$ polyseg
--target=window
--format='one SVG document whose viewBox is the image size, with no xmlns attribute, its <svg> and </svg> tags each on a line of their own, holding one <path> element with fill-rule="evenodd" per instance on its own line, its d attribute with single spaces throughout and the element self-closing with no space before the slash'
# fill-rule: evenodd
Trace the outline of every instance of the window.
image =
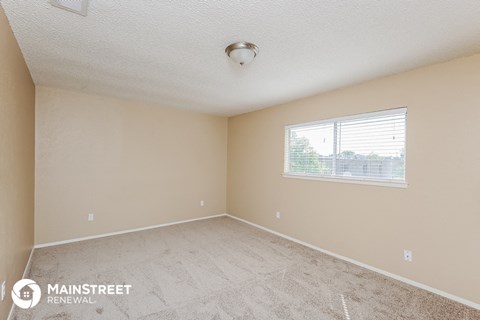
<svg viewBox="0 0 480 320">
<path fill-rule="evenodd" d="M 285 177 L 302 177 L 339 180 L 353 182 L 359 181 L 392 185 L 405 185 L 405 147 L 407 108 L 402 108 L 389 110 L 296 125 L 289 126 L 285 128 L 286 139 L 285 144 Z"/>
</svg>

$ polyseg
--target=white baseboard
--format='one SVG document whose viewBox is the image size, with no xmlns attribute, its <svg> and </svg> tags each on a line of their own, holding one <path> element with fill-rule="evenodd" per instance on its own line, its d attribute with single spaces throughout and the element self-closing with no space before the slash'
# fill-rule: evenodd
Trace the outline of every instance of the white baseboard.
<svg viewBox="0 0 480 320">
<path fill-rule="evenodd" d="M 25 278 L 29 269 L 30 269 L 32 257 L 35 249 L 36 248 L 32 247 L 28 260 L 23 273 L 22 278 L 23 279 Z M 10 320 L 14 310 L 15 304 L 12 302 L 9 313 L 7 317 L 7 320 Z"/>
<path fill-rule="evenodd" d="M 22 278 L 23 280 L 26 276 L 28 271 L 29 271 L 31 264 L 32 257 L 35 249 L 36 248 L 32 247 L 29 257 L 29 258 L 25 267 L 23 275 L 22 274 Z"/>
<path fill-rule="evenodd" d="M 281 233 L 232 215 L 227 213 L 227 216 L 255 227 L 276 235 L 289 240 L 326 254 L 334 257 L 338 259 L 343 260 L 356 265 L 394 279 L 408 284 L 433 293 L 468 306 L 480 310 L 480 304 L 474 302 L 437 289 L 415 281 L 389 272 L 369 265 L 344 256 L 340 255 L 334 253 L 316 246 Z"/>
<path fill-rule="evenodd" d="M 178 221 L 150 226 L 124 230 L 115 232 L 107 233 L 91 236 L 77 238 L 55 242 L 46 243 L 40 244 L 36 244 L 33 248 L 41 248 L 59 245 L 65 244 L 94 239 L 111 236 L 118 235 L 140 231 L 143 231 L 163 227 L 190 222 L 208 219 L 220 217 L 227 216 L 226 212 L 221 214 L 208 216 L 204 217 L 185 220 Z"/>
</svg>

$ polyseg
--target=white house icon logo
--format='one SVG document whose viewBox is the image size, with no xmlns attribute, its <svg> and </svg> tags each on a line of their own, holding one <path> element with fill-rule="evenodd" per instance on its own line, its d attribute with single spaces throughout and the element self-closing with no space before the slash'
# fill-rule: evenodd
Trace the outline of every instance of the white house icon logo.
<svg viewBox="0 0 480 320">
<path fill-rule="evenodd" d="M 41 290 L 39 286 L 35 281 L 28 279 L 22 279 L 15 283 L 11 295 L 14 303 L 20 308 L 25 309 L 32 308 L 37 305 L 40 300 L 41 296 Z"/>
</svg>

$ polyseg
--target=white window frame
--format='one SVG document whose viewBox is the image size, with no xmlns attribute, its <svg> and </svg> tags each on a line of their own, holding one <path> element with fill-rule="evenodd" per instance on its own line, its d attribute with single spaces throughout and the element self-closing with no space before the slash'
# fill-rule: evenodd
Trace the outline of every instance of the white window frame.
<svg viewBox="0 0 480 320">
<path fill-rule="evenodd" d="M 407 117 L 408 113 L 406 105 L 404 107 L 372 112 L 358 114 L 347 116 L 339 117 L 316 121 L 290 125 L 285 125 L 284 160 L 284 173 L 281 175 L 286 178 L 302 179 L 323 181 L 332 182 L 349 183 L 367 185 L 391 187 L 404 188 L 408 188 L 407 177 Z M 365 119 L 371 117 L 403 113 L 405 113 L 405 141 L 404 145 L 405 149 L 404 157 L 405 169 L 405 179 L 401 181 L 397 180 L 379 179 L 364 177 L 327 176 L 310 175 L 302 173 L 301 174 L 289 173 L 289 158 L 290 136 L 290 131 L 291 129 L 311 126 L 323 124 L 333 124 L 340 121 L 359 119 Z"/>
</svg>

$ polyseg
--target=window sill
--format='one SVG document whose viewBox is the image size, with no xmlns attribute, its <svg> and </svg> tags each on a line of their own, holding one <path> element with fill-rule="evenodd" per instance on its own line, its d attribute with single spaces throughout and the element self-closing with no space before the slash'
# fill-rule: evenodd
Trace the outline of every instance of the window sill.
<svg viewBox="0 0 480 320">
<path fill-rule="evenodd" d="M 281 175 L 285 178 L 301 179 L 310 180 L 325 181 L 329 182 L 344 183 L 357 184 L 366 185 L 386 187 L 401 188 L 407 188 L 409 183 L 405 182 L 399 182 L 387 181 L 364 179 L 360 179 L 341 177 L 332 178 L 324 177 L 310 176 L 302 175 L 298 175 L 285 173 Z"/>
</svg>

